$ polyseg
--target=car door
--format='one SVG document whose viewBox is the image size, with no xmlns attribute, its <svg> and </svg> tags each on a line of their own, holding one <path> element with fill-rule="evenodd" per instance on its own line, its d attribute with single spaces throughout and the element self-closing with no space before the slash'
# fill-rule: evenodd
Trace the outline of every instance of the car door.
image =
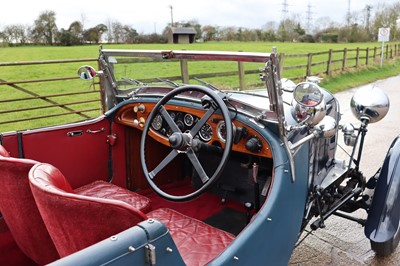
<svg viewBox="0 0 400 266">
<path fill-rule="evenodd" d="M 1 144 L 9 151 L 11 156 L 16 157 L 33 159 L 42 162 L 50 163 L 60 169 L 74 188 L 78 187 L 96 180 L 109 180 L 112 175 L 110 163 L 111 157 L 111 153 L 110 138 L 112 138 L 110 121 L 103 116 L 97 119 L 68 125 L 0 134 Z"/>
</svg>

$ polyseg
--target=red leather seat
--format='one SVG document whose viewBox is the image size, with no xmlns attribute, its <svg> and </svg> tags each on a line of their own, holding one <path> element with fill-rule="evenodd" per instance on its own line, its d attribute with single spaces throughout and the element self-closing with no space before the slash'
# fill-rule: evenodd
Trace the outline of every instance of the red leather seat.
<svg viewBox="0 0 400 266">
<path fill-rule="evenodd" d="M 0 156 L 6 157 L 10 157 L 10 156 L 7 150 L 1 145 L 0 146 Z"/>
<path fill-rule="evenodd" d="M 37 263 L 41 265 L 47 264 L 60 258 L 58 253 L 43 222 L 42 218 L 38 210 L 30 188 L 28 176 L 29 170 L 39 162 L 32 160 L 24 159 L 20 159 L 9 157 L 9 153 L 0 145 L 0 209 L 5 222 L 20 249 L 30 258 Z M 65 188 L 74 193 L 99 197 L 121 199 L 123 195 L 123 200 L 134 208 L 137 208 L 143 211 L 149 211 L 151 207 L 149 199 L 136 193 L 127 190 L 103 181 L 97 181 L 79 188 L 74 191 L 65 179 Z"/>
<path fill-rule="evenodd" d="M 202 222 L 189 217 L 170 209 L 157 209 L 145 214 L 122 201 L 114 199 L 104 199 L 73 193 L 69 189 L 64 176 L 58 169 L 48 164 L 37 164 L 30 170 L 29 177 L 33 194 L 42 217 L 59 253 L 63 257 L 96 243 L 133 226 L 149 217 L 154 218 L 164 223 L 168 228 L 176 245 L 187 265 L 205 265 L 226 248 L 235 237 L 228 233 L 210 226 Z"/>
<path fill-rule="evenodd" d="M 37 263 L 41 265 L 47 264 L 59 258 L 60 257 L 56 249 L 44 224 L 36 205 L 30 189 L 28 178 L 29 171 L 37 162 L 32 160 L 11 158 L 7 158 L 0 156 L 0 208 L 5 221 L 15 241 L 24 254 Z"/>
</svg>

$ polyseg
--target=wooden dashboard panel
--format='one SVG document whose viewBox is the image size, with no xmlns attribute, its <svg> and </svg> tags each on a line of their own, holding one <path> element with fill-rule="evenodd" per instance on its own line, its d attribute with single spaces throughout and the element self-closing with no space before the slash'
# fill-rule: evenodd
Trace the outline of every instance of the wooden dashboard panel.
<svg viewBox="0 0 400 266">
<path fill-rule="evenodd" d="M 236 121 L 232 121 L 236 128 L 243 127 L 247 129 L 247 135 L 236 144 L 232 144 L 232 150 L 243 153 L 255 155 L 270 158 L 272 158 L 272 152 L 267 142 L 263 139 L 259 133 L 247 125 L 235 120 Z M 156 103 L 134 103 L 136 104 L 127 105 L 121 108 L 116 115 L 115 122 L 131 127 L 143 130 L 144 125 L 150 113 L 154 107 Z M 213 133 L 212 139 L 206 143 L 224 147 L 224 142 L 216 135 L 218 122 L 222 119 L 222 115 L 214 114 L 208 121 L 209 125 L 212 127 Z M 183 112 L 198 117 L 202 117 L 206 111 L 193 108 L 171 105 L 165 105 L 165 108 L 169 111 Z M 245 145 L 250 136 L 255 136 L 262 141 L 262 149 L 258 152 L 252 152 L 247 149 Z M 155 140 L 167 146 L 169 146 L 168 138 L 150 127 L 149 134 Z"/>
</svg>

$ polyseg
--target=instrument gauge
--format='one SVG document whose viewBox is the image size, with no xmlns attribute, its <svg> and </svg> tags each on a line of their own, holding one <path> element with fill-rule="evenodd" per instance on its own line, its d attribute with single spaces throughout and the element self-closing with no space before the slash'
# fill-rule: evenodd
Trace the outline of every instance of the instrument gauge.
<svg viewBox="0 0 400 266">
<path fill-rule="evenodd" d="M 169 112 L 169 114 L 173 121 L 174 120 L 175 120 L 176 115 L 175 112 L 171 112 L 173 111 Z"/>
<path fill-rule="evenodd" d="M 211 140 L 213 135 L 213 131 L 211 126 L 207 123 L 203 125 L 199 132 L 199 136 L 203 141 L 207 142 Z"/>
<path fill-rule="evenodd" d="M 217 126 L 217 135 L 220 140 L 225 143 L 226 139 L 226 126 L 224 121 L 223 120 L 219 122 Z M 235 133 L 236 129 L 234 124 L 232 124 L 233 133 Z"/>
<path fill-rule="evenodd" d="M 153 129 L 158 131 L 159 130 L 162 128 L 162 124 L 163 120 L 162 116 L 159 114 L 157 114 L 153 120 L 151 125 L 153 128 Z"/>
<path fill-rule="evenodd" d="M 191 127 L 193 125 L 194 121 L 194 117 L 190 114 L 185 114 L 184 119 L 185 120 L 183 120 L 186 126 Z"/>
</svg>

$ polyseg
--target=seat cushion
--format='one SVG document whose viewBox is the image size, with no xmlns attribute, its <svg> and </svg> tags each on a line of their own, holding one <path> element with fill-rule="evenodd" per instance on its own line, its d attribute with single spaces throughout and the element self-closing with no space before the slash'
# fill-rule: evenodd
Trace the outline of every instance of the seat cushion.
<svg viewBox="0 0 400 266">
<path fill-rule="evenodd" d="M 1 145 L 0 146 L 0 156 L 6 157 L 10 157 L 10 155 L 6 149 Z"/>
<path fill-rule="evenodd" d="M 184 215 L 171 209 L 161 208 L 152 211 L 148 213 L 148 217 L 156 219 L 162 222 L 166 225 L 170 232 L 174 241 L 177 246 L 182 257 L 186 265 L 205 265 L 220 254 L 230 243 L 234 240 L 235 236 L 229 233 L 211 226 L 203 222 Z"/>
<path fill-rule="evenodd" d="M 86 196 L 101 198 L 106 199 L 119 200 L 129 204 L 134 208 L 143 212 L 147 212 L 151 210 L 151 203 L 150 199 L 144 196 L 104 181 L 96 181 L 91 183 L 75 189 L 75 193 Z"/>
</svg>

